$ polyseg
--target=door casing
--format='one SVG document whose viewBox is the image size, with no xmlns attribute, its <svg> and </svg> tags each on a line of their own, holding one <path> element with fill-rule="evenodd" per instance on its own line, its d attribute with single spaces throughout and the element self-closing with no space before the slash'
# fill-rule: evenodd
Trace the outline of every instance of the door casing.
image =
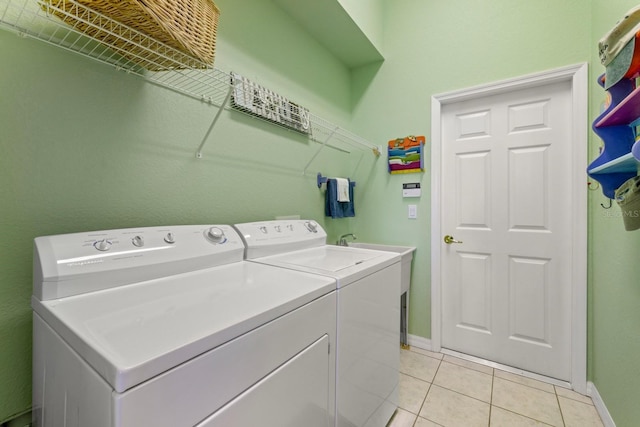
<svg viewBox="0 0 640 427">
<path fill-rule="evenodd" d="M 587 163 L 588 117 L 588 67 L 586 63 L 569 66 L 436 95 L 432 96 L 431 104 L 431 245 L 431 346 L 433 351 L 441 351 L 441 318 L 442 312 L 441 289 L 442 285 L 441 264 L 442 237 L 440 208 L 443 194 L 441 177 L 442 169 L 441 120 L 441 109 L 443 105 L 562 81 L 570 81 L 572 90 L 572 155 L 570 168 L 573 183 L 571 192 L 573 225 L 571 232 L 572 238 L 572 300 L 571 387 L 579 393 L 586 394 L 587 390 L 586 372 L 587 358 L 587 190 L 585 170 Z"/>
</svg>

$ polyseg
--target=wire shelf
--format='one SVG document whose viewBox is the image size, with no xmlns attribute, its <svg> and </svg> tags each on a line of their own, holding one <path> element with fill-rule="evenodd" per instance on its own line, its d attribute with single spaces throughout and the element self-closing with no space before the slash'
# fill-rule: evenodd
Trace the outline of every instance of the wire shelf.
<svg viewBox="0 0 640 427">
<path fill-rule="evenodd" d="M 0 0 L 0 27 L 50 44 L 112 66 L 119 70 L 137 75 L 149 82 L 216 106 L 221 109 L 237 111 L 286 129 L 292 130 L 247 111 L 242 111 L 232 107 L 228 101 L 233 88 L 230 74 L 196 59 L 72 0 L 51 0 L 47 2 L 39 0 Z M 380 156 L 380 148 L 360 137 L 309 112 L 310 129 L 309 139 L 322 144 L 321 149 L 326 146 L 349 153 L 353 149 L 371 149 L 376 156 Z M 80 30 L 79 25 L 92 28 L 106 36 L 102 41 L 91 37 Z M 210 132 L 210 128 L 197 153 L 201 158 L 201 150 Z M 164 69 L 167 71 L 149 71 L 145 69 Z M 217 114 L 212 127 L 219 116 Z M 134 46 L 133 50 L 126 49 Z"/>
</svg>

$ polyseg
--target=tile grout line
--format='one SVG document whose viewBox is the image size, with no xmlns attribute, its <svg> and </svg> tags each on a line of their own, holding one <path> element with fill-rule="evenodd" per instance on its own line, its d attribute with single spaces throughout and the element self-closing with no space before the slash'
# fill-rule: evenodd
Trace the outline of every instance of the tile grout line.
<svg viewBox="0 0 640 427">
<path fill-rule="evenodd" d="M 548 384 L 554 387 L 554 391 L 552 392 L 536 387 L 516 381 L 511 380 L 511 379 L 501 377 L 497 377 L 502 380 L 507 381 L 511 383 L 516 384 L 523 386 L 549 394 L 553 394 L 557 396 L 557 394 L 555 390 L 555 387 L 553 384 L 541 382 L 544 384 Z M 519 376 L 523 378 L 528 378 L 526 377 L 525 377 Z"/>
<path fill-rule="evenodd" d="M 580 400 L 571 396 L 560 396 L 558 392 L 559 386 L 541 381 L 542 384 L 549 384 L 552 388 L 552 392 L 539 387 L 496 375 L 497 371 L 503 372 L 493 367 L 490 374 L 481 370 L 476 370 L 471 367 L 449 361 L 445 362 L 472 371 L 482 373 L 487 375 L 491 375 L 491 390 L 489 402 L 489 417 L 487 423 L 489 427 L 491 426 L 491 417 L 494 409 L 499 407 L 494 404 L 495 381 L 496 377 L 512 384 L 525 387 L 528 389 L 555 395 L 555 400 L 561 416 L 561 426 L 566 427 L 566 421 L 560 401 L 560 397 L 564 397 L 568 400 L 585 405 L 595 406 L 592 399 L 589 399 L 591 403 Z M 417 412 L 413 425 L 415 427 L 420 419 L 420 414 L 425 405 L 429 394 L 432 390 L 436 378 L 445 361 L 444 357 L 440 358 L 418 352 L 410 351 L 414 354 L 427 357 L 438 362 L 435 372 L 431 381 L 427 381 L 422 378 L 417 377 L 407 373 L 402 373 L 416 380 L 429 383 L 425 396 Z M 484 403 L 484 401 L 449 388 L 443 385 L 437 385 L 441 388 Z M 501 408 L 516 415 L 521 416 L 533 421 L 548 425 L 541 421 L 508 409 Z M 433 422 L 428 418 L 423 418 L 428 421 Z M 515 374 L 518 378 L 523 376 Z"/>
<path fill-rule="evenodd" d="M 498 377 L 499 379 L 518 385 L 527 387 L 531 389 L 547 393 L 548 394 L 553 394 L 556 396 L 556 400 L 558 404 L 558 408 L 560 412 L 562 420 L 562 426 L 555 426 L 558 427 L 566 427 L 564 419 L 556 391 L 555 386 L 551 385 L 555 388 L 553 393 L 534 387 L 504 378 Z M 545 422 L 536 418 L 517 412 L 514 410 L 495 405 L 496 407 L 509 412 L 536 422 L 541 423 L 545 426 L 553 427 Z M 492 401 L 491 406 L 493 409 L 493 387 L 492 390 Z"/>
<path fill-rule="evenodd" d="M 479 402 L 491 404 L 491 402 L 488 402 L 479 398 L 451 388 L 448 386 L 440 384 L 436 384 L 435 385 L 433 381 L 432 384 L 443 389 L 462 396 L 475 400 Z M 492 377 L 492 389 L 493 387 L 493 374 L 488 374 L 485 372 L 477 371 L 470 368 L 450 363 L 443 360 L 443 362 L 474 372 Z M 435 375 L 434 378 L 435 381 Z"/>
<path fill-rule="evenodd" d="M 489 413 L 488 426 L 490 427 L 491 425 L 491 417 L 494 405 L 493 404 L 494 385 L 495 379 L 495 368 L 492 368 L 491 383 L 491 393 L 489 407 Z"/>
<path fill-rule="evenodd" d="M 562 407 L 560 403 L 559 398 L 556 387 L 554 385 L 554 392 L 558 406 L 563 426 L 567 427 L 566 426 L 566 422 L 565 421 L 563 412 Z"/>
<path fill-rule="evenodd" d="M 425 395 L 425 397 L 417 412 L 416 420 L 414 422 L 414 427 L 420 417 L 420 415 L 422 408 L 423 408 L 428 396 L 429 392 L 430 392 L 433 385 L 433 381 L 434 381 L 438 371 L 440 368 L 443 359 L 439 359 L 438 366 L 435 372 L 431 382 L 429 382 L 429 386 Z"/>
<path fill-rule="evenodd" d="M 574 402 L 581 403 L 587 405 L 593 406 L 595 407 L 593 400 L 590 396 L 581 394 L 576 392 L 575 393 L 579 394 L 582 396 L 589 398 L 590 403 L 574 398 L 570 396 L 561 396 L 556 392 L 556 396 L 557 394 L 558 398 L 562 397 L 568 400 L 570 400 Z M 574 391 L 570 389 L 566 390 L 572 391 Z"/>
</svg>

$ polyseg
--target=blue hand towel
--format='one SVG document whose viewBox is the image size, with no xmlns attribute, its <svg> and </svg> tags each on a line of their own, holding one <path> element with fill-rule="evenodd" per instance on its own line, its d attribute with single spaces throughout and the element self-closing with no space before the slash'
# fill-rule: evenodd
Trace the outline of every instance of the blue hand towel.
<svg viewBox="0 0 640 427">
<path fill-rule="evenodd" d="M 338 202 L 337 181 L 334 179 L 327 179 L 326 185 L 325 202 L 325 215 L 332 218 L 355 217 L 354 198 L 353 192 L 354 190 L 354 183 L 349 181 L 349 202 Z"/>
</svg>

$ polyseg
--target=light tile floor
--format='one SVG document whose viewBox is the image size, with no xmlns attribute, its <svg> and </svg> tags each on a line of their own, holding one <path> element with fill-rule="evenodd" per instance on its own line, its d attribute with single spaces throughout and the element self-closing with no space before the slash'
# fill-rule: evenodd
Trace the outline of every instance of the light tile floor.
<svg viewBox="0 0 640 427">
<path fill-rule="evenodd" d="M 457 358 L 412 347 L 410 350 L 401 350 L 399 398 L 399 408 L 387 427 L 473 427 L 477 426 L 506 427 L 534 426 L 579 427 L 603 426 L 591 399 L 574 391 Z"/>
</svg>

